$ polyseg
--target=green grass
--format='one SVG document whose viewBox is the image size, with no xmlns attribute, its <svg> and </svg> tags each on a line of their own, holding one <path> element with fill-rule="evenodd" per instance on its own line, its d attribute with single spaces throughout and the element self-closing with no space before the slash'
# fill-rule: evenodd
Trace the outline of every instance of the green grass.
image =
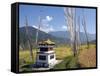
<svg viewBox="0 0 100 76">
<path fill-rule="evenodd" d="M 65 58 L 64 57 L 63 61 L 55 66 L 54 67 L 53 69 L 65 69 L 78 68 L 79 66 L 77 62 L 77 58 L 73 56 L 69 56 Z"/>
<path fill-rule="evenodd" d="M 37 50 L 33 49 L 33 60 L 31 62 L 30 55 L 30 51 L 29 50 L 25 50 L 25 51 L 20 50 L 19 55 L 19 70 L 23 71 L 26 70 L 24 71 L 29 70 L 30 70 L 32 69 L 28 66 L 35 63 L 36 55 L 36 51 Z"/>
</svg>

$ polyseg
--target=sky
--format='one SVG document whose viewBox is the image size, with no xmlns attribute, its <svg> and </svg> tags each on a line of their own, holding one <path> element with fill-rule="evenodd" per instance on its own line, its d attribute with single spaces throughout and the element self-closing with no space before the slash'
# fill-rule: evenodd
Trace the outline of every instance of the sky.
<svg viewBox="0 0 100 76">
<path fill-rule="evenodd" d="M 48 33 L 48 32 L 57 31 L 67 31 L 67 26 L 66 21 L 64 15 L 64 7 L 59 7 L 49 6 L 45 6 L 29 5 L 20 5 L 19 8 L 19 26 L 21 27 L 25 26 L 25 18 L 27 17 L 28 22 L 28 26 L 31 26 L 35 28 L 38 28 L 38 25 L 41 24 L 40 29 L 41 30 Z M 91 34 L 95 34 L 96 32 L 96 11 L 95 9 L 85 8 L 84 9 L 84 13 L 86 21 L 87 32 Z M 76 17 L 77 19 L 80 15 L 80 23 L 81 23 L 81 20 L 83 16 L 83 8 L 76 8 Z M 84 30 L 81 24 L 80 24 L 80 31 L 83 32 L 84 32 Z M 39 18 L 41 18 L 41 22 L 40 24 Z M 77 21 L 78 23 L 78 20 Z"/>
</svg>

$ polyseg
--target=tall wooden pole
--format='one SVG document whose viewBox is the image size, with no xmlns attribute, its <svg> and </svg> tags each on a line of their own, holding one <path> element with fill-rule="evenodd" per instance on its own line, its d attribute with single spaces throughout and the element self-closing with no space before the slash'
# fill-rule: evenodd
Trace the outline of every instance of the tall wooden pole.
<svg viewBox="0 0 100 76">
<path fill-rule="evenodd" d="M 28 29 L 28 21 L 26 16 L 25 26 L 26 32 L 26 34 L 28 38 L 28 43 L 30 51 L 30 57 L 31 61 L 33 61 L 33 57 L 32 46 L 30 35 Z"/>
<path fill-rule="evenodd" d="M 38 39 L 40 27 L 41 23 L 41 19 L 39 15 L 39 22 L 38 27 L 36 33 L 36 46 L 38 43 Z"/>
<path fill-rule="evenodd" d="M 80 15 L 77 20 L 79 21 L 77 21 L 78 23 L 78 27 L 76 28 L 78 28 L 77 32 L 79 33 L 77 35 L 78 39 L 77 37 L 78 41 L 78 45 L 77 43 L 78 47 L 78 51 L 80 48 L 81 43 L 80 36 Z"/>
<path fill-rule="evenodd" d="M 87 43 L 88 48 L 87 46 L 88 49 L 89 47 L 89 42 L 87 32 L 86 21 L 84 13 L 84 9 L 83 11 L 83 17 L 82 24 L 85 32 Z"/>
</svg>

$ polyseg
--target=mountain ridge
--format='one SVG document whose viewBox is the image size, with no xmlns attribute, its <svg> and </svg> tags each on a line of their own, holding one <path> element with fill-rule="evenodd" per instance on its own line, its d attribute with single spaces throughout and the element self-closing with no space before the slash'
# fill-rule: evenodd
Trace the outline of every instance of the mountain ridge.
<svg viewBox="0 0 100 76">
<path fill-rule="evenodd" d="M 70 42 L 70 37 L 68 32 L 66 31 L 63 32 L 59 31 L 55 32 L 51 32 L 47 33 L 40 30 L 39 30 L 38 34 L 39 32 L 38 41 L 38 42 L 42 40 L 50 39 L 56 43 L 56 45 L 63 44 L 69 44 Z M 25 25 L 24 27 L 20 27 L 19 30 L 19 43 L 21 47 L 24 46 L 26 48 L 28 48 L 28 37 L 26 33 L 26 30 Z M 31 26 L 27 26 L 28 32 L 29 32 L 29 36 L 31 40 L 33 46 L 35 46 L 36 35 L 37 29 Z M 93 41 L 94 40 L 95 42 L 95 36 L 94 38 L 89 41 Z M 86 42 L 86 38 L 84 39 L 83 40 L 82 42 Z M 84 37 L 84 34 L 84 33 L 80 36 L 82 37 Z M 88 35 L 90 35 L 89 38 L 93 38 L 92 37 L 89 33 Z M 83 36 L 82 36 L 82 35 L 83 35 Z"/>
</svg>

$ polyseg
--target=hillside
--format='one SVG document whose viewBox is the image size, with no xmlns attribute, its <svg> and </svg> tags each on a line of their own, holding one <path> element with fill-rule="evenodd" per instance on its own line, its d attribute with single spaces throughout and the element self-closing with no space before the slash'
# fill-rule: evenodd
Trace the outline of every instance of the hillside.
<svg viewBox="0 0 100 76">
<path fill-rule="evenodd" d="M 69 43 L 69 39 L 65 38 L 63 38 L 52 36 L 52 35 L 39 30 L 38 41 L 49 39 L 51 39 L 53 41 L 57 44 L 60 44 L 58 43 L 63 44 L 68 44 Z M 28 48 L 28 43 L 27 43 L 28 41 L 28 37 L 26 33 L 25 27 L 20 27 L 19 30 L 19 40 L 21 48 L 24 48 L 22 47 Z M 29 26 L 27 27 L 29 34 L 29 36 L 33 45 L 33 47 L 35 47 L 34 44 L 35 46 L 36 33 L 37 29 L 31 26 Z"/>
<path fill-rule="evenodd" d="M 70 39 L 70 33 L 69 35 L 68 31 L 58 31 L 54 32 L 50 32 L 48 33 L 56 37 L 62 38 L 66 38 Z M 86 41 L 86 36 L 84 32 L 80 32 L 80 37 L 81 43 L 85 43 Z M 97 40 L 96 39 L 96 35 L 94 34 L 89 34 L 88 32 L 88 38 L 89 42 Z"/>
<path fill-rule="evenodd" d="M 49 39 L 50 39 L 56 43 L 56 45 L 63 44 L 69 44 L 70 42 L 70 36 L 68 32 L 66 31 L 61 31 L 51 32 L 47 33 L 39 30 L 38 41 Z M 23 48 L 28 48 L 28 37 L 26 33 L 25 27 L 20 27 L 19 30 L 19 39 L 20 47 Z M 37 29 L 31 26 L 29 26 L 27 27 L 29 34 L 29 36 L 31 40 L 33 47 L 35 47 L 35 45 L 36 33 Z M 90 43 L 95 43 L 96 39 L 95 41 L 95 34 L 88 34 L 88 38 Z M 86 43 L 86 37 L 84 33 L 82 32 L 80 32 L 80 35 L 81 43 Z"/>
</svg>

